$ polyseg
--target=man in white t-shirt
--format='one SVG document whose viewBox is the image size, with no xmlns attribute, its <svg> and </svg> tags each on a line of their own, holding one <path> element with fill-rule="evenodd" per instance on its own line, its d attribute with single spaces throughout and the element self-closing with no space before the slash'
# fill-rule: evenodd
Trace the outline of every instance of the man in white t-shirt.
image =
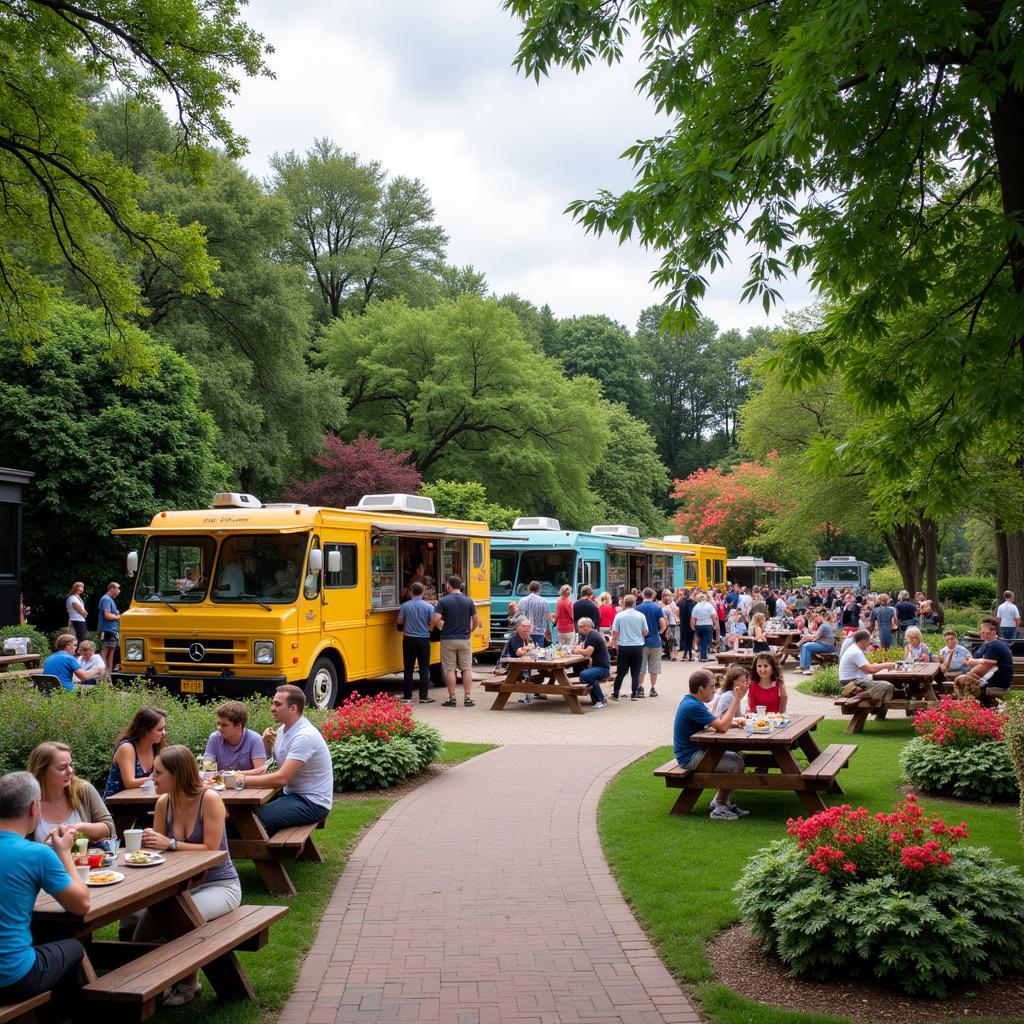
<svg viewBox="0 0 1024 1024">
<path fill-rule="evenodd" d="M 738 599 L 738 606 L 745 620 L 749 620 L 750 614 L 750 609 L 753 602 L 752 596 L 744 588 L 741 592 Z"/>
<path fill-rule="evenodd" d="M 271 715 L 282 728 L 265 730 L 262 738 L 268 754 L 273 756 L 278 766 L 274 772 L 238 776 L 246 787 L 257 788 L 283 786 L 283 793 L 264 806 L 259 813 L 259 819 L 270 836 L 283 828 L 317 822 L 327 817 L 333 802 L 333 768 L 330 753 L 325 740 L 317 728 L 304 717 L 305 695 L 299 687 L 292 685 L 278 686 L 271 702 Z"/>
<path fill-rule="evenodd" d="M 1004 591 L 1004 602 L 996 610 L 996 617 L 999 624 L 999 638 L 1006 640 L 1012 640 L 1016 638 L 1018 630 L 1021 624 L 1021 614 L 1014 602 L 1015 594 L 1011 591 Z"/>
<path fill-rule="evenodd" d="M 844 695 L 851 696 L 855 693 L 846 694 L 846 688 L 852 684 L 856 684 L 858 688 L 856 694 L 868 697 L 872 703 L 886 703 L 892 699 L 894 688 L 891 683 L 873 680 L 872 675 L 878 672 L 895 668 L 895 664 L 891 662 L 870 664 L 865 653 L 870 642 L 871 634 L 866 629 L 859 629 L 852 635 L 853 642 L 839 660 L 839 667 L 840 684 L 844 687 Z"/>
</svg>

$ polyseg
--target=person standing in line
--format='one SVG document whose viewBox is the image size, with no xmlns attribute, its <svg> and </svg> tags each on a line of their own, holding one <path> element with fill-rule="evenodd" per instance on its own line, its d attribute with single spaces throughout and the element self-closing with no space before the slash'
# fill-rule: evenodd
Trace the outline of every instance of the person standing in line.
<svg viewBox="0 0 1024 1024">
<path fill-rule="evenodd" d="M 883 593 L 879 596 L 878 603 L 871 611 L 870 622 L 877 623 L 879 634 L 879 643 L 881 648 L 886 650 L 893 647 L 894 635 L 894 623 L 898 618 L 897 612 L 891 605 L 891 599 L 889 593 Z"/>
<path fill-rule="evenodd" d="M 81 941 L 71 938 L 33 946 L 31 924 L 34 905 L 40 890 L 50 894 L 70 915 L 84 916 L 90 909 L 90 891 L 79 878 L 70 852 L 78 830 L 59 826 L 46 843 L 34 843 L 25 838 L 36 830 L 42 793 L 37 781 L 29 772 L 16 772 L 0 777 L 0 872 L 4 893 L 4 908 L 0 918 L 0 1005 L 14 1004 L 51 991 L 51 1005 L 58 1021 L 71 1015 L 78 989 L 84 981 L 81 969 L 85 951 Z"/>
<path fill-rule="evenodd" d="M 119 625 L 121 614 L 115 601 L 120 592 L 120 584 L 112 580 L 107 586 L 105 594 L 100 598 L 98 612 L 98 628 L 101 654 L 105 662 L 108 674 L 112 674 L 118 661 L 119 634 Z"/>
<path fill-rule="evenodd" d="M 569 584 L 563 584 L 560 590 L 554 615 L 555 627 L 559 644 L 571 644 L 575 638 L 575 624 L 573 614 L 573 603 L 571 599 L 572 590 Z"/>
<path fill-rule="evenodd" d="M 540 648 L 546 646 L 550 635 L 550 624 L 552 620 L 552 615 L 546 600 L 541 595 L 541 582 L 534 580 L 528 584 L 528 593 L 519 603 L 516 614 L 520 617 L 525 616 L 531 620 L 532 625 L 531 636 L 535 645 Z"/>
<path fill-rule="evenodd" d="M 674 652 L 678 648 L 679 638 L 679 628 L 678 609 L 670 589 L 663 590 L 661 604 L 667 623 L 663 636 L 663 655 L 668 661 L 672 661 Z"/>
<path fill-rule="evenodd" d="M 603 625 L 601 607 L 594 600 L 594 591 L 590 585 L 584 585 L 579 592 L 579 599 L 573 603 L 573 612 L 574 628 L 578 631 L 579 620 L 585 617 L 590 618 L 595 625 Z M 607 604 L 611 604 L 610 595 L 602 594 L 602 598 L 607 597 Z M 615 618 L 613 612 L 611 619 Z"/>
<path fill-rule="evenodd" d="M 709 601 L 703 593 L 699 593 L 691 615 L 691 628 L 697 638 L 700 662 L 708 662 L 708 655 L 712 640 L 717 639 L 718 618 L 715 606 Z"/>
<path fill-rule="evenodd" d="M 644 685 L 648 673 L 651 679 L 651 697 L 657 697 L 656 685 L 658 676 L 661 672 L 662 650 L 662 638 L 667 626 L 667 619 L 663 606 L 655 601 L 655 593 L 653 588 L 646 588 L 643 592 L 643 601 L 635 609 L 645 617 L 647 628 L 644 638 L 641 669 L 636 695 L 639 699 L 645 696 Z"/>
<path fill-rule="evenodd" d="M 895 638 L 897 646 L 903 646 L 905 631 L 916 623 L 918 615 L 917 605 L 911 599 L 908 591 L 903 590 L 898 593 L 898 599 L 894 607 L 898 617 L 898 630 Z"/>
<path fill-rule="evenodd" d="M 599 620 L 594 620 L 599 622 L 601 631 L 606 637 L 610 637 L 611 631 L 617 611 L 617 607 L 613 604 L 611 595 L 607 592 L 602 592 L 599 598 L 598 604 L 599 610 Z"/>
<path fill-rule="evenodd" d="M 456 673 L 460 671 L 463 684 L 464 707 L 473 707 L 476 703 L 471 699 L 472 683 L 472 660 L 471 635 L 480 625 L 474 602 L 462 592 L 463 582 L 459 576 L 453 575 L 448 578 L 446 586 L 447 592 L 435 605 L 431 628 L 441 628 L 441 651 L 442 667 L 445 672 L 448 700 L 442 703 L 441 707 L 456 707 Z M 526 602 L 525 598 L 520 605 L 520 616 L 525 614 L 522 609 Z"/>
<path fill-rule="evenodd" d="M 410 598 L 400 606 L 396 627 L 403 633 L 403 680 L 404 688 L 403 703 L 412 704 L 412 687 L 414 666 L 419 665 L 419 704 L 427 704 L 435 702 L 429 695 L 430 667 L 430 628 L 435 608 L 423 599 L 424 585 L 417 581 L 410 585 Z"/>
<path fill-rule="evenodd" d="M 1004 601 L 996 608 L 996 618 L 999 623 L 999 637 L 1004 640 L 1015 640 L 1021 624 L 1021 614 L 1014 602 L 1015 598 L 1014 592 L 1007 590 L 1004 594 Z"/>
<path fill-rule="evenodd" d="M 680 655 L 679 660 L 693 661 L 694 629 L 692 624 L 693 610 L 696 604 L 689 589 L 683 589 L 681 598 L 677 603 L 680 627 Z"/>
<path fill-rule="evenodd" d="M 612 699 L 618 701 L 622 682 L 628 672 L 631 678 L 631 700 L 637 700 L 643 663 L 644 642 L 648 633 L 647 618 L 635 608 L 636 602 L 633 594 L 626 594 L 622 600 L 622 610 L 616 615 L 612 629 L 612 646 L 618 650 L 617 672 L 613 687 Z"/>
<path fill-rule="evenodd" d="M 79 644 L 86 638 L 86 621 L 87 615 L 83 599 L 84 589 L 84 582 L 78 581 L 72 585 L 66 600 L 69 626 L 73 632 Z"/>
</svg>

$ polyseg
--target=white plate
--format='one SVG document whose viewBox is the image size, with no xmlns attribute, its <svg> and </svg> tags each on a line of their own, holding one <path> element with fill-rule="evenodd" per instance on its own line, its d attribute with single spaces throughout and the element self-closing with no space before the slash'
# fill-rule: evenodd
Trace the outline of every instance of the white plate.
<svg viewBox="0 0 1024 1024">
<path fill-rule="evenodd" d="M 143 863 L 135 863 L 127 859 L 128 855 L 126 854 L 123 864 L 127 867 L 138 868 L 144 868 L 164 863 L 166 858 L 162 855 L 156 854 L 151 855 L 149 859 Z"/>
<path fill-rule="evenodd" d="M 99 873 L 109 873 L 115 877 L 109 881 L 93 881 L 91 875 L 87 884 L 91 887 L 101 887 L 115 884 L 126 878 L 122 872 L 100 869 Z"/>
</svg>

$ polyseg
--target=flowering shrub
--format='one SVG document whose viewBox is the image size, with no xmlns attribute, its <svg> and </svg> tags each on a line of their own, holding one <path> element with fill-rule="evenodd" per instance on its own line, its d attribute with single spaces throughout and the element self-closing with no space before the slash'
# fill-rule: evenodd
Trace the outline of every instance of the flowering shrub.
<svg viewBox="0 0 1024 1024">
<path fill-rule="evenodd" d="M 373 697 L 360 695 L 355 691 L 336 710 L 327 716 L 321 727 L 322 734 L 328 742 L 348 739 L 355 736 L 362 736 L 371 739 L 388 741 L 397 736 L 403 736 L 412 731 L 414 723 L 411 707 L 402 703 L 390 694 L 380 693 Z"/>
<path fill-rule="evenodd" d="M 946 696 L 939 707 L 917 712 L 914 723 L 915 730 L 925 741 L 944 746 L 965 747 L 988 742 L 1003 741 L 1003 729 L 1007 720 L 1006 714 L 995 709 L 984 708 L 976 699 L 959 700 Z"/>
<path fill-rule="evenodd" d="M 1016 867 L 1006 866 L 985 849 L 963 846 L 968 833 L 964 824 L 949 825 L 937 816 L 926 813 L 912 796 L 890 812 L 872 814 L 864 808 L 834 807 L 808 818 L 789 822 L 790 839 L 774 842 L 751 858 L 736 888 L 739 911 L 757 935 L 796 975 L 821 978 L 858 976 L 875 978 L 911 993 L 945 994 L 954 986 L 985 981 L 1018 968 L 1024 961 L 1024 883 Z"/>
<path fill-rule="evenodd" d="M 1015 800 L 1018 794 L 1018 784 L 1004 737 L 1007 715 L 1003 712 L 982 707 L 976 700 L 970 699 L 960 701 L 946 696 L 939 707 L 918 712 L 914 724 L 919 736 L 904 747 L 900 755 L 900 764 L 905 777 L 917 788 L 925 792 L 984 802 Z"/>
<path fill-rule="evenodd" d="M 337 708 L 325 717 L 320 727 L 331 751 L 336 789 L 340 791 L 387 787 L 421 771 L 441 756 L 443 743 L 439 732 L 431 726 L 413 721 L 411 708 L 389 694 L 383 693 L 370 697 L 354 693 Z"/>
</svg>

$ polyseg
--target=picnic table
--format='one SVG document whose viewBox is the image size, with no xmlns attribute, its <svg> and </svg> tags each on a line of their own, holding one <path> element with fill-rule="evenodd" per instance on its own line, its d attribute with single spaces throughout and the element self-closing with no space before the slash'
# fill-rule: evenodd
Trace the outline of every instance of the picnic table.
<svg viewBox="0 0 1024 1024">
<path fill-rule="evenodd" d="M 255 998 L 251 982 L 233 952 L 238 949 L 258 949 L 266 942 L 269 925 L 289 912 L 286 906 L 243 906 L 207 924 L 187 890 L 192 881 L 227 858 L 223 851 L 180 851 L 166 857 L 164 863 L 144 868 L 125 867 L 121 853 L 115 869 L 125 874 L 123 881 L 108 886 L 90 888 L 90 910 L 84 915 L 69 914 L 53 897 L 43 894 L 37 897 L 31 925 L 36 943 L 76 937 L 86 945 L 83 967 L 87 982 L 80 993 L 84 1000 L 116 1004 L 118 1019 L 146 1020 L 155 1011 L 156 1001 L 165 988 L 187 977 L 194 970 L 202 969 L 220 998 Z M 107 925 L 148 908 L 168 941 L 160 944 L 93 939 L 95 932 Z M 101 977 L 97 969 L 111 969 Z"/>
<path fill-rule="evenodd" d="M 584 714 L 578 699 L 590 693 L 590 687 L 583 683 L 571 681 L 565 672 L 568 668 L 585 663 L 587 659 L 581 655 L 571 655 L 551 660 L 527 657 L 506 659 L 508 670 L 504 680 L 496 680 L 484 683 L 484 691 L 495 693 L 496 697 L 491 710 L 499 711 L 504 708 L 512 694 L 530 694 L 542 697 L 557 695 L 563 698 L 572 714 Z M 529 681 L 522 679 L 528 672 L 531 677 Z"/>
<path fill-rule="evenodd" d="M 770 645 L 777 649 L 773 651 L 781 663 L 789 657 L 799 660 L 799 646 L 797 642 L 802 634 L 799 630 L 766 631 L 764 633 L 765 639 Z M 752 647 L 755 638 L 749 635 L 740 636 L 740 645 L 744 648 Z"/>
<path fill-rule="evenodd" d="M 38 664 L 42 656 L 38 653 L 27 653 L 25 654 L 10 654 L 0 655 L 0 666 L 5 666 L 13 664 Z"/>
<path fill-rule="evenodd" d="M 691 741 L 703 750 L 703 756 L 693 769 L 684 769 L 673 760 L 654 771 L 655 777 L 664 778 L 668 787 L 682 790 L 669 813 L 675 815 L 687 814 L 693 809 L 705 789 L 716 790 L 727 787 L 733 790 L 788 790 L 794 792 L 807 812 L 813 814 L 825 809 L 821 793 L 844 793 L 836 777 L 857 749 L 856 745 L 834 744 L 821 751 L 811 734 L 824 715 L 793 715 L 787 725 L 770 733 L 750 733 L 745 728 L 734 726 L 723 733 L 709 728 L 692 735 Z M 717 772 L 716 768 L 727 750 L 743 754 L 747 769 L 742 773 Z M 803 751 L 809 764 L 802 768 L 794 756 L 796 750 Z"/>
<path fill-rule="evenodd" d="M 260 809 L 280 791 L 280 787 L 251 787 L 243 790 L 226 789 L 220 793 L 236 837 L 229 836 L 229 848 L 232 858 L 251 860 L 268 891 L 278 895 L 294 895 L 297 891 L 282 860 L 322 862 L 323 857 L 312 838 L 313 831 L 324 826 L 324 822 L 285 828 L 269 836 L 258 816 Z M 114 819 L 116 830 L 120 833 L 138 823 L 151 824 L 148 818 L 157 800 L 156 793 L 133 789 L 116 794 L 105 801 Z"/>
<path fill-rule="evenodd" d="M 756 660 L 757 656 L 751 649 L 744 651 L 737 651 L 721 652 L 716 655 L 716 659 L 718 663 L 728 666 L 732 664 L 741 664 L 752 668 Z M 779 648 L 771 648 L 769 652 L 758 652 L 761 653 L 769 653 L 779 658 Z"/>
<path fill-rule="evenodd" d="M 869 715 L 873 715 L 877 720 L 884 720 L 890 710 L 902 710 L 909 719 L 918 711 L 938 706 L 940 700 L 934 688 L 943 682 L 943 672 L 940 664 L 932 662 L 919 664 L 900 670 L 885 670 L 874 674 L 871 679 L 893 683 L 895 689 L 892 700 L 885 702 L 873 702 L 866 694 L 835 700 L 843 714 L 852 716 L 845 733 L 852 735 L 862 731 Z"/>
</svg>

